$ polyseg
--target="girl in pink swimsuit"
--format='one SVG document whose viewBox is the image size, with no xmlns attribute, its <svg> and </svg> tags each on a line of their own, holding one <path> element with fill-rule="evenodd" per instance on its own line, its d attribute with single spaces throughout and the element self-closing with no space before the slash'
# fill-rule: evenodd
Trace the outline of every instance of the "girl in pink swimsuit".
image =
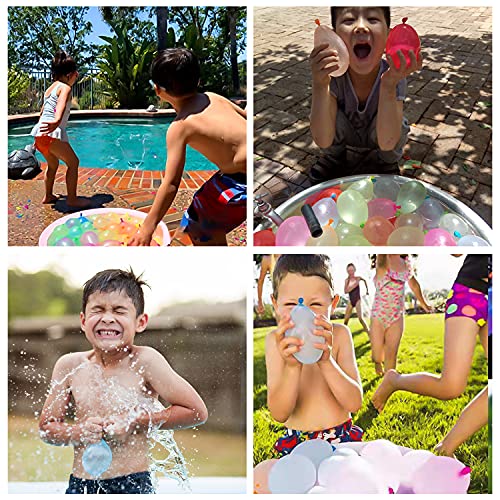
<svg viewBox="0 0 500 500">
<path fill-rule="evenodd" d="M 376 272 L 374 280 L 376 290 L 372 309 L 370 331 L 370 338 L 372 350 L 372 357 L 377 375 L 383 375 L 385 371 L 396 368 L 399 345 L 404 329 L 404 299 L 405 283 L 407 282 L 423 308 L 428 312 L 432 309 L 426 302 L 418 282 L 413 275 L 408 257 L 397 255 L 376 255 Z"/>
</svg>

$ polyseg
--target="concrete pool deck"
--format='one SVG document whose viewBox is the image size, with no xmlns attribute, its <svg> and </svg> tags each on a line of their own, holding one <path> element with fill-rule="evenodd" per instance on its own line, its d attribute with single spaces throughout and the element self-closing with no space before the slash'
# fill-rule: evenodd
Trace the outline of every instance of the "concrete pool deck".
<svg viewBox="0 0 500 500">
<path fill-rule="evenodd" d="M 148 171 L 104 169 L 81 166 L 79 170 L 78 187 L 79 196 L 89 197 L 93 208 L 102 207 L 129 208 L 148 213 L 152 205 L 157 190 L 163 178 L 163 171 Z M 41 163 L 42 173 L 31 181 L 8 181 L 8 214 L 9 218 L 8 241 L 9 246 L 37 246 L 39 236 L 45 227 L 68 212 L 64 204 L 46 205 L 41 204 L 44 194 L 43 180 L 46 163 Z M 184 212 L 188 207 L 196 190 L 216 172 L 213 170 L 189 171 L 185 170 L 175 200 L 163 219 L 172 235 L 178 227 Z M 155 112 L 149 112 L 145 110 L 72 110 L 70 121 L 94 118 L 173 118 L 177 115 L 173 109 L 160 109 Z M 246 222 L 227 235 L 228 246 L 246 246 Z M 40 113 L 8 115 L 8 125 L 37 122 Z M 65 180 L 66 166 L 61 165 L 57 171 L 54 193 L 61 194 L 66 193 Z M 189 243 L 185 240 L 175 240 L 171 246 L 182 246 Z"/>
</svg>

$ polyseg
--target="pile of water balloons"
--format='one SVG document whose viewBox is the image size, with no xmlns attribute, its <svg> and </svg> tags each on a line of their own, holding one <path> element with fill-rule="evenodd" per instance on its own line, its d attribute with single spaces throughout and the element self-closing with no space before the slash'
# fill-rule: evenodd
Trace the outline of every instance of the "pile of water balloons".
<svg viewBox="0 0 500 500">
<path fill-rule="evenodd" d="M 365 177 L 355 182 L 325 189 L 308 197 L 301 209 L 303 215 L 294 215 L 287 217 L 276 229 L 259 231 L 254 234 L 254 244 L 258 246 L 386 246 L 489 246 L 488 242 L 476 235 L 468 223 L 459 215 L 450 211 L 438 200 L 429 195 L 423 183 L 412 180 L 399 185 L 391 176 Z M 312 234 L 311 227 L 317 228 L 318 223 L 322 229 L 319 235 L 317 230 Z M 305 210 L 308 206 L 312 207 L 313 214 Z"/>
<path fill-rule="evenodd" d="M 378 440 L 365 443 L 352 443 L 363 445 L 355 449 L 345 445 L 336 447 L 321 439 L 314 439 L 300 443 L 289 455 L 279 459 L 264 460 L 254 468 L 254 493 L 294 494 L 313 493 L 354 494 L 385 494 L 389 493 L 408 494 L 450 493 L 461 494 L 467 493 L 470 482 L 470 468 L 453 458 L 435 455 L 428 451 L 402 449 L 387 440 Z"/>
<path fill-rule="evenodd" d="M 61 221 L 52 231 L 48 237 L 47 242 L 47 246 L 103 246 L 107 247 L 112 246 L 121 246 L 126 245 L 131 237 L 135 235 L 140 226 L 143 222 L 143 218 L 133 215 L 128 211 L 118 212 L 109 211 L 100 213 L 88 214 L 86 216 L 84 211 L 78 216 L 68 217 L 64 217 Z M 153 235 L 151 246 L 159 246 L 163 245 L 162 229 L 158 227 Z"/>
</svg>

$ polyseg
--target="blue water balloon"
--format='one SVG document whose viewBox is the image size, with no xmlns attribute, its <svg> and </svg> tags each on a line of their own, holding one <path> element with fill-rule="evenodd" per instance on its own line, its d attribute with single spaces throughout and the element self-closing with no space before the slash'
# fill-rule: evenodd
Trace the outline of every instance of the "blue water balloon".
<svg viewBox="0 0 500 500">
<path fill-rule="evenodd" d="M 82 463 L 86 472 L 93 477 L 100 477 L 110 467 L 112 460 L 112 451 L 108 444 L 103 439 L 100 442 L 89 445 L 85 450 L 82 457 Z"/>
</svg>

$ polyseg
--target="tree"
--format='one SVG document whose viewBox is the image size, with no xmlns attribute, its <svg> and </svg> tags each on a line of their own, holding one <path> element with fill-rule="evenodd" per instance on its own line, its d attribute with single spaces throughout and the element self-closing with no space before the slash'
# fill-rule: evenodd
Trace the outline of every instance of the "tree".
<svg viewBox="0 0 500 500">
<path fill-rule="evenodd" d="M 115 33 L 114 37 L 103 36 L 99 37 L 106 43 L 102 46 L 97 65 L 100 71 L 98 78 L 106 87 L 105 94 L 111 97 L 120 108 L 131 109 L 146 108 L 154 93 L 149 83 L 149 71 L 155 52 L 155 43 L 146 39 L 140 43 L 129 36 L 127 20 L 116 20 L 110 24 Z"/>
<path fill-rule="evenodd" d="M 59 49 L 64 50 L 75 58 L 79 66 L 86 66 L 94 61 L 97 49 L 95 45 L 87 42 L 86 37 L 92 32 L 92 23 L 85 18 L 90 7 L 8 7 L 8 64 L 10 68 L 14 66 L 29 71 L 35 69 L 39 70 L 49 68 L 54 54 Z"/>
<path fill-rule="evenodd" d="M 228 20 L 230 43 L 230 58 L 233 92 L 237 95 L 241 93 L 240 84 L 238 64 L 237 59 L 238 55 L 237 48 L 237 32 L 236 32 L 238 17 L 242 8 L 238 7 L 227 7 L 226 13 Z"/>
<path fill-rule="evenodd" d="M 163 50 L 167 48 L 167 35 L 168 21 L 169 7 L 156 7 L 157 27 L 158 51 Z"/>
</svg>

